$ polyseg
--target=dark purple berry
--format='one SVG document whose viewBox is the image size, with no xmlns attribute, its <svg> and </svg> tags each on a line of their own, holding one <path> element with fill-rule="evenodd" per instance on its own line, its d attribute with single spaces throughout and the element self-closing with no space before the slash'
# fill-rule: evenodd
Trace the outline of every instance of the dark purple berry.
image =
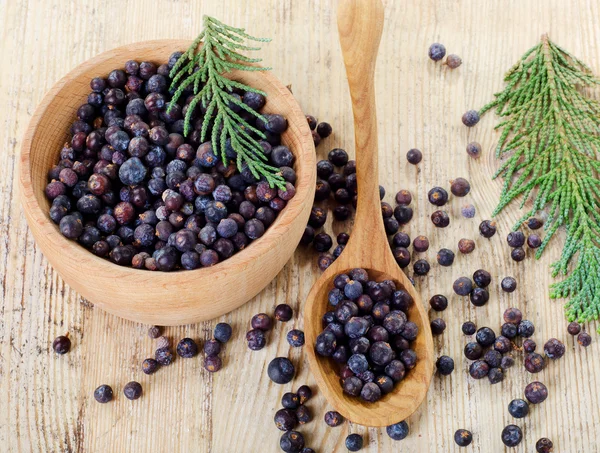
<svg viewBox="0 0 600 453">
<path fill-rule="evenodd" d="M 504 313 L 503 317 L 505 322 L 508 323 L 517 325 L 521 322 L 522 318 L 522 313 L 519 309 L 512 307 L 514 308 L 508 308 Z"/>
<path fill-rule="evenodd" d="M 305 342 L 305 338 L 304 333 L 303 331 L 296 329 L 292 329 L 294 330 L 289 331 L 286 337 L 289 344 L 293 347 L 299 347 L 303 346 Z"/>
<path fill-rule="evenodd" d="M 446 356 L 442 356 L 437 359 L 436 364 L 437 371 L 442 375 L 450 375 L 454 370 L 454 360 L 450 357 Z"/>
<path fill-rule="evenodd" d="M 528 338 L 532 336 L 535 330 L 535 328 L 532 322 L 527 320 L 522 320 L 518 325 L 518 335 L 525 338 Z"/>
<path fill-rule="evenodd" d="M 289 431 L 295 428 L 298 422 L 296 415 L 294 411 L 290 409 L 285 408 L 277 411 L 274 417 L 274 422 L 277 428 L 282 431 Z"/>
<path fill-rule="evenodd" d="M 444 311 L 448 306 L 448 301 L 446 297 L 440 294 L 439 294 L 432 296 L 430 300 L 429 301 L 431 308 L 436 311 Z"/>
<path fill-rule="evenodd" d="M 422 153 L 420 150 L 416 149 L 411 149 L 407 152 L 406 156 L 407 160 L 410 164 L 416 165 L 420 163 L 422 159 Z"/>
<path fill-rule="evenodd" d="M 448 194 L 446 190 L 440 187 L 433 187 L 428 193 L 428 198 L 430 203 L 437 206 L 443 206 L 448 200 Z"/>
<path fill-rule="evenodd" d="M 452 265 L 454 261 L 455 255 L 451 250 L 445 248 L 441 248 L 437 254 L 437 262 L 442 266 L 447 267 Z"/>
<path fill-rule="evenodd" d="M 517 284 L 516 280 L 512 277 L 505 277 L 501 282 L 501 287 L 503 291 L 510 293 L 516 290 L 517 286 Z"/>
<path fill-rule="evenodd" d="M 495 235 L 497 228 L 496 229 L 496 224 L 494 221 L 488 220 L 484 220 L 479 226 L 479 230 L 481 235 L 486 238 L 490 238 Z"/>
<path fill-rule="evenodd" d="M 568 324 L 567 330 L 569 334 L 573 336 L 578 335 L 581 331 L 581 326 L 576 322 L 572 322 Z"/>
<path fill-rule="evenodd" d="M 473 158 L 477 159 L 480 157 L 482 149 L 480 144 L 476 142 L 471 142 L 467 145 L 466 150 L 468 155 Z"/>
<path fill-rule="evenodd" d="M 554 447 L 553 443 L 550 439 L 546 438 L 540 438 L 536 443 L 536 452 L 539 453 L 551 453 L 555 450 L 552 448 Z"/>
<path fill-rule="evenodd" d="M 564 355 L 565 351 L 565 345 L 556 338 L 551 338 L 545 343 L 544 347 L 544 351 L 547 357 L 551 359 L 560 359 Z"/>
<path fill-rule="evenodd" d="M 542 227 L 543 225 L 543 221 L 537 218 L 531 218 L 527 220 L 527 224 L 528 228 L 532 230 L 536 230 Z"/>
<path fill-rule="evenodd" d="M 473 288 L 472 282 L 469 278 L 465 277 L 459 277 L 453 284 L 453 289 L 456 294 L 460 296 L 466 296 L 470 294 Z"/>
<path fill-rule="evenodd" d="M 521 443 L 523 437 L 522 430 L 518 426 L 514 425 L 507 425 L 503 430 L 501 435 L 502 441 L 506 446 L 510 447 L 514 447 Z"/>
<path fill-rule="evenodd" d="M 97 387 L 94 392 L 94 397 L 97 402 L 102 403 L 106 403 L 110 402 L 113 398 L 113 392 L 112 388 L 108 385 L 102 385 L 98 387 Z"/>
<path fill-rule="evenodd" d="M 336 427 L 342 424 L 345 420 L 343 416 L 339 413 L 335 411 L 329 411 L 325 413 L 324 420 L 327 425 L 331 427 Z"/>
<path fill-rule="evenodd" d="M 439 61 L 445 56 L 446 52 L 445 46 L 439 43 L 434 43 L 429 47 L 428 54 L 430 59 L 434 61 Z"/>
<path fill-rule="evenodd" d="M 301 453 L 301 450 L 304 448 L 305 442 L 303 435 L 299 432 L 295 431 L 286 431 L 280 439 L 280 449 L 286 453 Z"/>
<path fill-rule="evenodd" d="M 546 399 L 548 395 L 548 391 L 546 386 L 542 383 L 538 381 L 534 381 L 526 386 L 524 392 L 526 399 L 532 404 L 540 404 Z"/>
<path fill-rule="evenodd" d="M 518 248 L 514 248 L 511 252 L 511 257 L 514 261 L 519 262 L 525 259 L 526 253 L 525 255 L 525 250 L 521 247 L 516 247 Z"/>
<path fill-rule="evenodd" d="M 510 415 L 516 418 L 523 418 L 528 415 L 529 411 L 529 404 L 525 400 L 521 399 L 514 399 L 509 403 L 508 408 Z"/>
<path fill-rule="evenodd" d="M 479 121 L 480 117 L 479 113 L 475 110 L 469 110 L 463 114 L 462 119 L 463 124 L 468 127 L 472 127 L 476 125 Z"/>
<path fill-rule="evenodd" d="M 361 435 L 357 434 L 351 434 L 346 437 L 345 444 L 346 449 L 350 451 L 351 452 L 355 452 L 361 450 L 363 446 L 363 439 Z"/>
<path fill-rule="evenodd" d="M 451 190 L 452 194 L 458 197 L 463 197 L 467 195 L 470 191 L 470 184 L 465 178 L 459 177 L 452 181 L 451 182 Z"/>
<path fill-rule="evenodd" d="M 462 323 L 462 328 L 461 328 L 464 335 L 471 335 L 475 334 L 477 328 L 476 327 L 475 323 L 469 321 Z"/>
<path fill-rule="evenodd" d="M 126 398 L 130 400 L 135 400 L 141 397 L 142 393 L 142 388 L 141 384 L 135 381 L 129 381 L 123 388 L 123 392 Z"/>
<path fill-rule="evenodd" d="M 450 222 L 449 216 L 448 216 L 447 212 L 441 210 L 437 210 L 439 211 L 435 211 L 431 216 L 431 219 L 434 225 L 435 226 L 439 228 L 444 228 L 448 226 Z"/>
<path fill-rule="evenodd" d="M 469 373 L 472 378 L 477 379 L 481 379 L 487 376 L 489 372 L 490 368 L 486 362 L 482 360 L 477 360 L 471 364 L 469 368 Z"/>
<path fill-rule="evenodd" d="M 488 286 L 491 282 L 491 276 L 489 272 L 485 270 L 481 269 L 478 270 L 473 273 L 473 280 L 476 285 L 481 288 L 484 288 Z"/>
<path fill-rule="evenodd" d="M 416 252 L 422 252 L 420 253 L 427 251 L 429 247 L 429 242 L 428 238 L 422 235 L 416 237 L 413 241 L 413 247 Z"/>
<path fill-rule="evenodd" d="M 293 312 L 292 308 L 289 305 L 285 304 L 279 304 L 275 309 L 274 313 L 275 319 L 282 322 L 286 322 L 290 320 L 292 318 Z"/>
<path fill-rule="evenodd" d="M 472 433 L 469 431 L 465 429 L 459 429 L 455 432 L 454 436 L 454 440 L 457 445 L 461 447 L 465 447 L 471 444 L 472 440 Z"/>
<path fill-rule="evenodd" d="M 495 342 L 496 336 L 494 332 L 491 328 L 487 327 L 483 327 L 477 330 L 476 336 L 476 340 L 481 346 L 485 347 L 490 346 Z"/>
<path fill-rule="evenodd" d="M 142 371 L 146 374 L 153 374 L 159 368 L 159 364 L 155 359 L 150 358 L 146 359 L 142 362 Z"/>
<path fill-rule="evenodd" d="M 67 335 L 63 336 L 59 336 L 54 339 L 52 346 L 54 351 L 58 354 L 65 354 L 70 351 L 71 346 L 71 342 Z"/>
<path fill-rule="evenodd" d="M 464 356 L 470 360 L 476 360 L 481 358 L 483 354 L 483 350 L 482 346 L 478 343 L 474 342 L 470 342 L 465 345 L 464 350 Z"/>
<path fill-rule="evenodd" d="M 246 335 L 246 339 L 248 344 L 248 348 L 252 350 L 259 350 L 263 348 L 266 344 L 266 337 L 264 331 L 256 329 L 248 331 Z"/>
<path fill-rule="evenodd" d="M 577 341 L 580 345 L 584 347 L 588 347 L 591 343 L 592 339 L 590 335 L 586 332 L 584 331 L 580 333 L 579 333 L 577 337 Z"/>
<path fill-rule="evenodd" d="M 514 247 L 521 247 L 524 245 L 525 241 L 525 237 L 522 231 L 514 231 L 510 233 L 509 233 L 507 237 L 507 242 L 509 246 Z"/>
</svg>

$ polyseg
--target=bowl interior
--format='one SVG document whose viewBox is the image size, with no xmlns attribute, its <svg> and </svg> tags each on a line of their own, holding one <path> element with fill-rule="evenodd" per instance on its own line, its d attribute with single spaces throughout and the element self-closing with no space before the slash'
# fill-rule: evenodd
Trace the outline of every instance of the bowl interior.
<svg viewBox="0 0 600 453">
<path fill-rule="evenodd" d="M 305 117 L 290 91 L 268 71 L 232 72 L 229 76 L 268 93 L 264 113 L 278 112 L 287 118 L 289 127 L 282 135 L 282 143 L 290 147 L 295 156 L 296 194 L 261 238 L 253 242 L 244 250 L 210 268 L 168 273 L 148 271 L 119 266 L 103 258 L 97 257 L 77 243 L 64 238 L 49 217 L 49 203 L 44 194 L 48 170 L 57 162 L 62 146 L 70 139 L 69 128 L 75 119 L 78 107 L 85 102 L 90 91 L 89 82 L 94 76 L 106 76 L 111 70 L 123 66 L 127 60 L 165 62 L 174 50 L 186 49 L 192 42 L 187 40 L 160 40 L 132 44 L 106 52 L 80 65 L 58 82 L 46 95 L 33 116 L 23 140 L 20 174 L 21 194 L 25 213 L 32 231 L 45 256 L 59 272 L 66 282 L 84 296 L 107 310 L 124 317 L 145 322 L 156 322 L 159 317 L 164 325 L 194 322 L 215 317 L 234 309 L 260 292 L 289 259 L 301 237 L 312 204 L 315 176 L 315 152 L 310 130 Z M 216 300 L 204 301 L 200 294 L 211 295 L 207 282 L 226 282 L 235 278 L 236 271 L 239 290 L 230 295 L 222 295 Z M 149 288 L 140 294 L 142 300 L 131 300 L 125 294 L 136 288 Z M 180 314 L 170 314 L 175 308 Z"/>
<path fill-rule="evenodd" d="M 414 299 L 408 311 L 408 320 L 413 322 L 418 326 L 419 332 L 417 338 L 411 343 L 411 347 L 417 354 L 418 360 L 416 366 L 407 372 L 403 380 L 395 384 L 393 391 L 385 395 L 375 403 L 366 402 L 359 397 L 350 396 L 343 392 L 338 372 L 340 367 L 333 359 L 316 354 L 314 350 L 317 335 L 322 331 L 321 316 L 333 308 L 328 304 L 328 292 L 334 287 L 333 282 L 336 275 L 349 272 L 349 269 L 337 269 L 335 273 L 327 275 L 313 294 L 308 297 L 314 296 L 314 301 L 308 314 L 313 319 L 313 323 L 307 323 L 307 350 L 311 364 L 311 368 L 321 388 L 326 387 L 328 400 L 340 413 L 353 422 L 368 426 L 386 426 L 403 420 L 415 411 L 421 403 L 430 383 L 432 368 L 431 350 L 428 344 L 431 335 L 427 317 L 418 307 L 420 300 L 411 288 L 405 288 L 394 276 L 377 270 L 367 269 L 370 278 L 378 282 L 388 279 L 393 280 L 399 289 L 406 289 Z"/>
</svg>

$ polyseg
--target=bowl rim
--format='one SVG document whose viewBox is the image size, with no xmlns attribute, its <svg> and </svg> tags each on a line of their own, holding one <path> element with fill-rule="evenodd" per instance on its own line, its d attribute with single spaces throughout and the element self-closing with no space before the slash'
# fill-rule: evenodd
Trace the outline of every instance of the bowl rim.
<svg viewBox="0 0 600 453">
<path fill-rule="evenodd" d="M 20 198 L 28 223 L 35 223 L 42 234 L 62 249 L 69 249 L 70 258 L 93 266 L 94 274 L 100 273 L 138 284 L 140 277 L 147 277 L 151 271 L 118 265 L 106 259 L 97 256 L 76 242 L 65 238 L 40 204 L 33 189 L 32 166 L 31 153 L 35 137 L 41 122 L 57 95 L 67 87 L 68 83 L 122 53 L 130 53 L 139 49 L 172 46 L 173 51 L 187 48 L 193 41 L 185 39 L 158 39 L 127 44 L 103 52 L 81 63 L 65 75 L 48 90 L 38 105 L 29 122 L 22 141 L 19 162 L 19 178 Z M 300 145 L 291 151 L 295 154 L 295 168 L 297 176 L 295 196 L 291 199 L 262 237 L 254 241 L 243 250 L 211 267 L 170 272 L 153 272 L 158 284 L 169 284 L 176 280 L 180 282 L 200 278 L 211 278 L 227 270 L 226 268 L 246 263 L 258 258 L 271 248 L 271 243 L 286 234 L 293 219 L 302 212 L 306 198 L 314 187 L 310 183 L 314 176 L 310 169 L 315 166 L 316 158 L 314 143 L 308 124 L 301 124 L 296 131 L 289 128 L 286 133 L 293 133 Z M 291 108 L 286 117 L 304 115 L 298 103 L 289 89 L 269 71 L 252 72 L 261 75 L 279 96 L 287 97 Z M 53 258 L 43 254 L 54 265 Z"/>
</svg>

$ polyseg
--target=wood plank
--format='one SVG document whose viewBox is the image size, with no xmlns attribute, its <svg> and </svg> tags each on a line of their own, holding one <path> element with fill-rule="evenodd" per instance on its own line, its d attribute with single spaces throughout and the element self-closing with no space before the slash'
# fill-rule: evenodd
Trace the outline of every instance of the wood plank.
<svg viewBox="0 0 600 453">
<path fill-rule="evenodd" d="M 199 359 L 178 361 L 153 376 L 142 375 L 139 362 L 152 353 L 152 342 L 146 335 L 146 327 L 105 314 L 67 288 L 34 245 L 20 209 L 14 176 L 21 137 L 31 114 L 46 90 L 75 65 L 102 51 L 134 41 L 162 38 L 192 38 L 200 31 L 202 14 L 208 13 L 232 24 L 247 27 L 252 34 L 275 38 L 262 52 L 278 77 L 291 85 L 304 110 L 332 123 L 335 133 L 317 149 L 319 158 L 338 145 L 353 153 L 352 114 L 336 31 L 335 2 L 271 0 L 256 3 L 221 0 L 160 2 L 95 0 L 68 2 L 57 0 L 0 0 L 0 54 L 4 56 L 0 79 L 0 403 L 0 442 L 3 451 L 93 452 L 120 451 L 278 452 L 278 433 L 271 421 L 282 394 L 312 380 L 302 350 L 290 350 L 284 336 L 290 328 L 303 328 L 301 316 L 272 330 L 265 350 L 250 352 L 243 339 L 252 315 L 287 301 L 300 313 L 311 285 L 318 277 L 315 253 L 300 250 L 265 291 L 241 308 L 219 319 L 233 323 L 235 336 L 225 349 L 225 369 L 212 376 L 205 372 Z M 331 430 L 321 421 L 328 404 L 318 392 L 309 405 L 316 419 L 302 429 L 309 445 L 322 452 L 346 451 L 342 443 L 349 432 L 367 434 L 365 452 L 404 451 L 459 451 L 451 438 L 458 427 L 474 431 L 474 452 L 506 452 L 500 440 L 501 427 L 514 421 L 505 408 L 533 378 L 522 369 L 520 358 L 503 383 L 495 386 L 467 378 L 460 324 L 467 318 L 498 330 L 505 307 L 518 306 L 538 327 L 534 338 L 540 346 L 551 336 L 566 341 L 567 355 L 535 377 L 548 384 L 551 397 L 520 422 L 526 436 L 520 451 L 531 451 L 538 437 L 550 436 L 559 452 L 600 452 L 600 374 L 598 337 L 586 351 L 567 337 L 561 302 L 548 300 L 549 264 L 559 255 L 561 235 L 539 261 L 511 262 L 504 237 L 521 212 L 513 205 L 499 218 L 499 234 L 489 241 L 477 236 L 478 221 L 489 217 L 499 194 L 500 182 L 489 180 L 498 165 L 492 154 L 496 138 L 493 115 L 487 115 L 475 129 L 464 129 L 459 118 L 466 109 L 480 107 L 502 86 L 502 74 L 545 32 L 600 73 L 599 23 L 600 5 L 592 0 L 544 0 L 491 2 L 432 0 L 387 1 L 384 32 L 376 74 L 380 153 L 380 179 L 388 190 L 387 201 L 402 187 L 412 191 L 416 216 L 406 229 L 411 235 L 426 234 L 433 245 L 423 256 L 435 263 L 435 252 L 442 247 L 455 248 L 461 236 L 476 239 L 477 250 L 470 256 L 458 256 L 453 267 L 441 269 L 436 264 L 428 277 L 416 279 L 424 301 L 437 292 L 449 296 L 450 308 L 441 315 L 450 327 L 435 342 L 437 350 L 454 358 L 458 367 L 451 377 L 435 377 L 426 402 L 409 420 L 411 435 L 400 443 L 393 443 L 383 431 L 347 424 Z M 426 197 L 428 189 L 458 176 L 469 178 L 474 189 L 467 198 L 450 201 L 451 226 L 435 232 L 428 217 L 433 210 Z M 469 275 L 480 266 L 489 269 L 494 278 L 489 305 L 476 309 L 450 292 L 454 278 Z M 278 355 L 290 356 L 300 373 L 292 384 L 277 387 L 266 376 L 267 361 Z M 436 40 L 463 58 L 463 66 L 452 72 L 427 60 L 427 47 Z M 166 330 L 170 337 L 209 338 L 216 321 Z M 69 330 L 75 348 L 65 357 L 56 357 L 51 351 L 51 339 Z M 110 383 L 118 394 L 114 403 L 99 406 L 91 396 L 95 386 Z M 134 378 L 143 384 L 145 396 L 132 404 L 120 395 L 123 384 Z M 471 139 L 482 143 L 485 155 L 478 161 L 470 160 L 463 150 Z M 420 148 L 425 156 L 418 168 L 407 164 L 404 155 L 411 146 Z M 498 280 L 507 275 L 516 276 L 519 286 L 515 293 L 502 294 Z M 460 206 L 471 201 L 478 210 L 474 220 L 460 218 Z M 350 226 L 327 224 L 327 230 L 338 232 Z"/>
</svg>

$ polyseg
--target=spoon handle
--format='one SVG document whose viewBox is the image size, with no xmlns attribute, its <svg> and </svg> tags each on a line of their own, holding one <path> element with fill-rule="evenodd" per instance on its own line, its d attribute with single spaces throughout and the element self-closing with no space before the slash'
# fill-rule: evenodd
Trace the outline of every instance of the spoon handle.
<svg viewBox="0 0 600 453">
<path fill-rule="evenodd" d="M 381 213 L 379 198 L 377 129 L 374 77 L 377 54 L 382 33 L 384 15 L 381 0 L 340 0 L 337 13 L 339 37 L 350 90 L 354 118 L 357 183 L 358 190 L 357 209 L 355 224 L 361 227 L 353 229 L 352 238 L 353 246 L 380 245 L 381 240 L 386 239 Z M 373 244 L 374 239 L 378 244 Z"/>
</svg>

